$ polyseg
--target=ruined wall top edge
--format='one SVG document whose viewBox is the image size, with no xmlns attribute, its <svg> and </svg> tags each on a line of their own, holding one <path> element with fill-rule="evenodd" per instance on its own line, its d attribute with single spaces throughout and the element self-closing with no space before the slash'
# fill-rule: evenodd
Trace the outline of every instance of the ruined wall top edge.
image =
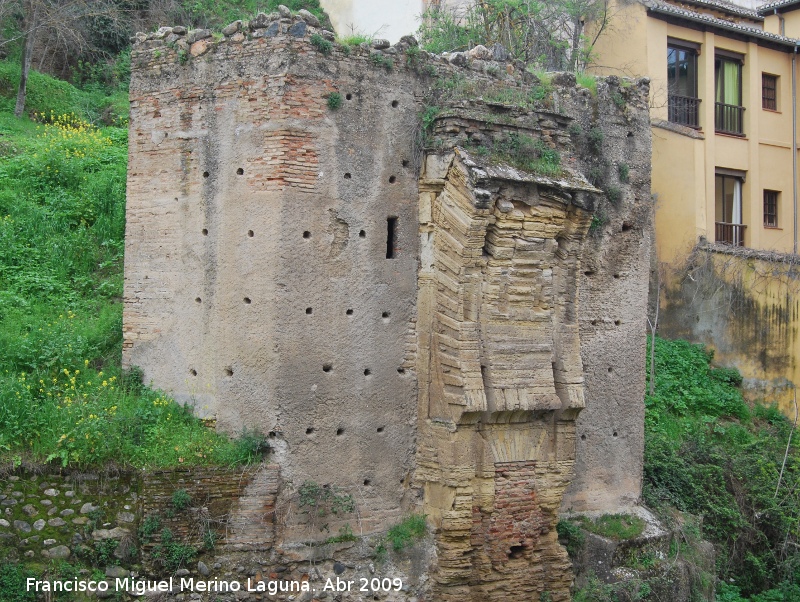
<svg viewBox="0 0 800 602">
<path fill-rule="evenodd" d="M 646 111 L 650 78 L 622 78 L 614 75 L 596 77 L 596 88 L 591 90 L 578 84 L 574 74 L 566 72 L 532 73 L 522 61 L 514 60 L 500 43 L 490 47 L 479 45 L 467 51 L 447 52 L 437 55 L 422 50 L 414 36 L 405 36 L 392 46 L 388 41 L 377 39 L 354 46 L 337 42 L 333 33 L 321 28 L 316 18 L 304 11 L 292 16 L 273 13 L 267 15 L 260 13 L 250 21 L 236 21 L 218 32 L 205 29 L 190 30 L 183 26 L 165 27 L 150 33 L 137 33 L 133 38 L 132 64 L 136 89 L 144 91 L 156 83 L 152 78 L 161 79 L 179 75 L 179 68 L 190 69 L 201 59 L 206 62 L 243 56 L 260 55 L 265 58 L 272 51 L 304 47 L 324 61 L 334 62 L 348 59 L 368 61 L 372 68 L 388 73 L 405 71 L 435 88 L 435 80 L 450 76 L 486 80 L 491 86 L 535 86 L 541 84 L 556 90 L 570 90 L 575 94 L 591 99 L 613 98 L 614 90 L 625 90 L 625 102 Z"/>
</svg>

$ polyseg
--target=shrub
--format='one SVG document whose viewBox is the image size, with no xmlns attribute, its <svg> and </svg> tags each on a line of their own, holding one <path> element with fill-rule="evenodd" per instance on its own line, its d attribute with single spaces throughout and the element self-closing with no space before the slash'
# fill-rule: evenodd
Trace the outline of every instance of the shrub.
<svg viewBox="0 0 800 602">
<path fill-rule="evenodd" d="M 182 511 L 190 506 L 192 500 L 190 494 L 184 489 L 178 489 L 173 492 L 171 501 L 173 509 L 178 512 Z"/>
<path fill-rule="evenodd" d="M 33 591 L 27 591 L 26 584 L 26 579 L 31 577 L 36 578 L 35 574 L 21 565 L 15 563 L 3 562 L 0 565 L 0 600 L 8 602 L 34 602 L 37 594 Z"/>
<path fill-rule="evenodd" d="M 151 558 L 169 572 L 174 572 L 187 564 L 197 555 L 197 551 L 193 546 L 181 543 L 175 540 L 172 532 L 169 528 L 164 528 L 161 533 L 161 541 L 153 549 L 151 553 Z"/>
<path fill-rule="evenodd" d="M 594 154 L 600 154 L 602 150 L 602 145 L 604 140 L 604 136 L 603 132 L 600 128 L 594 127 L 589 130 L 587 136 L 587 140 L 590 151 Z"/>
<path fill-rule="evenodd" d="M 340 93 L 336 92 L 331 92 L 327 97 L 327 105 L 329 109 L 334 110 L 338 109 L 342 104 L 342 97 Z"/>
<path fill-rule="evenodd" d="M 608 219 L 605 214 L 601 212 L 596 212 L 598 213 L 593 214 L 591 220 L 589 228 L 590 233 L 596 233 L 600 232 L 603 226 L 608 223 Z"/>
<path fill-rule="evenodd" d="M 629 177 L 630 173 L 629 166 L 625 163 L 619 163 L 618 166 L 618 174 L 620 182 L 625 183 L 629 183 Z"/>
<path fill-rule="evenodd" d="M 312 45 L 320 52 L 324 55 L 330 55 L 333 49 L 333 43 L 327 40 L 320 35 L 315 33 L 311 36 L 309 40 Z"/>
<path fill-rule="evenodd" d="M 394 65 L 393 61 L 390 57 L 386 56 L 379 52 L 375 52 L 370 55 L 370 59 L 373 65 L 384 68 L 387 72 L 392 71 Z"/>
<path fill-rule="evenodd" d="M 621 201 L 622 197 L 622 191 L 619 187 L 613 186 L 608 186 L 605 191 L 606 197 L 611 204 L 616 205 Z"/>
<path fill-rule="evenodd" d="M 410 46 L 405 50 L 406 62 L 407 67 L 415 67 L 418 63 L 421 55 L 421 51 L 419 46 Z"/>
<path fill-rule="evenodd" d="M 357 541 L 358 539 L 354 534 L 349 524 L 347 524 L 339 529 L 338 535 L 328 538 L 325 543 L 329 544 L 334 543 L 348 542 Z"/>
<path fill-rule="evenodd" d="M 569 520 L 559 520 L 556 526 L 556 530 L 559 536 L 559 540 L 565 548 L 571 558 L 576 557 L 581 551 L 585 543 L 585 535 L 580 526 Z"/>
<path fill-rule="evenodd" d="M 203 549 L 207 551 L 211 551 L 215 548 L 217 537 L 215 533 L 210 528 L 206 528 L 203 532 Z"/>
<path fill-rule="evenodd" d="M 315 517 L 321 517 L 351 513 L 355 511 L 355 501 L 351 495 L 343 492 L 340 488 L 333 485 L 320 485 L 312 481 L 306 481 L 298 488 L 299 502 L 300 508 L 305 508 Z"/>
<path fill-rule="evenodd" d="M 144 543 L 149 543 L 153 536 L 161 527 L 161 521 L 159 517 L 155 515 L 150 515 L 145 518 L 140 525 L 138 531 L 139 539 Z"/>
<path fill-rule="evenodd" d="M 433 106 L 429 106 L 424 109 L 421 115 L 420 119 L 421 119 L 422 130 L 426 133 L 431 133 L 436 119 L 441 110 L 439 107 Z"/>
<path fill-rule="evenodd" d="M 118 541 L 111 539 L 107 539 L 94 544 L 94 563 L 100 566 L 104 566 L 115 563 L 114 553 L 119 545 Z"/>
</svg>

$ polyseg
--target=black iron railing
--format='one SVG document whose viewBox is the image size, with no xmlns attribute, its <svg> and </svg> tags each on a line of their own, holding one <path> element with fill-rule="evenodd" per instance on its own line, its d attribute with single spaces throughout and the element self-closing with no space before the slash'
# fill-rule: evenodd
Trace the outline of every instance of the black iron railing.
<svg viewBox="0 0 800 602">
<path fill-rule="evenodd" d="M 743 121 L 744 107 L 735 105 L 730 105 L 718 102 L 715 105 L 715 128 L 717 132 L 738 135 L 743 135 Z"/>
<path fill-rule="evenodd" d="M 680 124 L 695 128 L 699 128 L 699 104 L 702 100 L 698 98 L 670 94 L 668 98 L 668 121 Z"/>
</svg>

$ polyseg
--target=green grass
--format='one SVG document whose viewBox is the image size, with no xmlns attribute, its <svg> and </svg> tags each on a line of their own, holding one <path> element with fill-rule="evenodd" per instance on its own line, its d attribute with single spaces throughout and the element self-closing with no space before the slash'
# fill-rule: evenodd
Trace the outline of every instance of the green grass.
<svg viewBox="0 0 800 602">
<path fill-rule="evenodd" d="M 358 46 L 364 43 L 370 44 L 372 42 L 372 38 L 368 36 L 360 34 L 353 34 L 355 35 L 346 36 L 341 38 L 337 38 L 336 42 L 344 46 L 354 47 Z"/>
<path fill-rule="evenodd" d="M 110 107 L 118 118 L 115 124 L 126 128 L 129 111 L 126 91 L 109 94 L 99 89 L 83 91 L 64 81 L 56 79 L 32 70 L 29 77 L 25 111 L 27 115 L 40 114 L 53 115 L 74 114 L 93 123 L 99 124 L 101 119 Z M 0 114 L 5 122 L 13 115 L 20 75 L 20 69 L 17 64 L 0 60 Z"/>
<path fill-rule="evenodd" d="M 67 84 L 34 72 L 30 81 L 30 108 L 38 122 L 12 117 L 10 99 L 0 89 L 0 350 L 0 459 L 18 464 L 22 458 L 79 466 L 115 463 L 140 467 L 169 466 L 183 464 L 235 464 L 258 458 L 264 446 L 262 437 L 252 434 L 234 442 L 206 428 L 184 408 L 161 393 L 142 386 L 140 374 L 123 374 L 120 367 L 127 146 L 127 128 L 93 126 L 89 119 L 102 114 L 110 101 L 123 116 L 128 114 L 122 94 L 106 96 L 86 94 Z M 0 62 L 0 84 L 15 68 Z"/>
<path fill-rule="evenodd" d="M 388 530 L 386 538 L 395 552 L 399 552 L 413 544 L 416 541 L 424 537 L 427 531 L 426 518 L 424 514 L 411 514 L 402 521 Z"/>
<path fill-rule="evenodd" d="M 480 98 L 486 102 L 502 104 L 532 110 L 541 109 L 546 103 L 553 90 L 550 77 L 543 77 L 538 84 L 528 87 L 512 86 L 501 83 L 488 84 L 466 78 L 461 74 L 457 73 L 451 76 L 438 80 L 435 85 L 440 100 L 459 100 Z"/>
<path fill-rule="evenodd" d="M 581 517 L 575 518 L 585 530 L 604 537 L 616 540 L 625 540 L 637 537 L 644 531 L 645 523 L 641 518 L 632 515 L 616 514 L 607 514 L 595 518 Z"/>
<path fill-rule="evenodd" d="M 487 157 L 493 162 L 504 163 L 525 171 L 548 176 L 559 176 L 562 171 L 560 154 L 556 150 L 549 147 L 541 140 L 522 134 L 512 133 L 506 138 L 496 142 L 490 147 L 479 146 L 476 151 L 479 155 Z"/>
<path fill-rule="evenodd" d="M 595 76 L 589 74 L 583 73 L 577 73 L 576 76 L 577 84 L 589 90 L 593 96 L 597 96 L 597 80 Z"/>
</svg>

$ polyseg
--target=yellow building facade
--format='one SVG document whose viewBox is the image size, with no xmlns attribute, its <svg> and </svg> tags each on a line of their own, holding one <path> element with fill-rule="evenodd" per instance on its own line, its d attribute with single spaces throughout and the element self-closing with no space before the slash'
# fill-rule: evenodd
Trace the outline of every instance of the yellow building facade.
<svg viewBox="0 0 800 602">
<path fill-rule="evenodd" d="M 799 288 L 796 273 L 798 181 L 797 172 L 797 87 L 800 35 L 800 1 L 768 3 L 754 10 L 717 0 L 685 0 L 681 2 L 645 0 L 616 2 L 609 5 L 610 23 L 595 45 L 595 72 L 651 78 L 652 188 L 655 205 L 656 246 L 665 284 L 662 294 L 663 333 L 709 344 L 716 350 L 718 363 L 739 367 L 753 396 L 776 401 L 789 416 L 794 417 L 794 383 L 800 383 L 800 306 L 793 291 Z"/>
</svg>

